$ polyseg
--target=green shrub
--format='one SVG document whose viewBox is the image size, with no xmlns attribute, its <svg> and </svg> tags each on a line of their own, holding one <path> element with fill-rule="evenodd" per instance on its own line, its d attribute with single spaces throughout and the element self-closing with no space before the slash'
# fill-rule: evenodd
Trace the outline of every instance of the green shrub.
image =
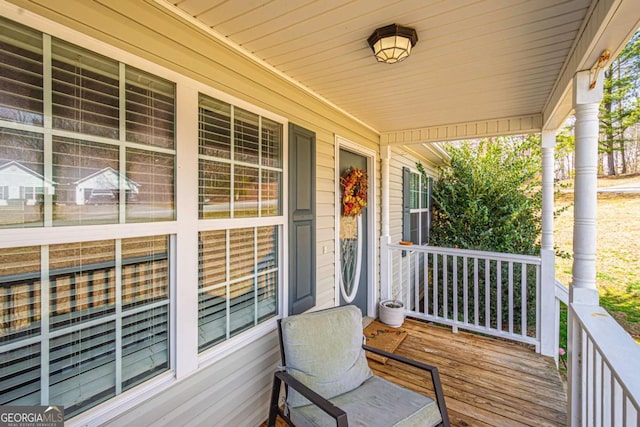
<svg viewBox="0 0 640 427">
<path fill-rule="evenodd" d="M 468 144 L 449 148 L 451 163 L 441 170 L 440 177 L 434 184 L 433 193 L 434 208 L 431 233 L 431 244 L 437 246 L 532 255 L 539 255 L 539 239 L 541 227 L 541 154 L 539 136 L 531 136 L 523 139 L 501 138 L 491 141 L 481 141 L 476 148 Z"/>
<path fill-rule="evenodd" d="M 500 138 L 493 141 L 482 141 L 475 146 L 467 144 L 449 148 L 451 163 L 441 170 L 440 176 L 433 188 L 433 215 L 430 244 L 436 246 L 525 255 L 540 255 L 539 241 L 541 228 L 541 152 L 539 135 L 523 138 Z M 480 286 L 478 298 L 479 312 L 479 323 L 483 324 L 488 320 L 492 327 L 497 325 L 496 301 L 500 298 L 503 309 L 501 320 L 504 328 L 508 321 L 507 303 L 509 299 L 506 264 L 502 265 L 500 290 L 496 285 L 497 279 L 495 265 L 492 261 L 490 277 L 491 286 Z M 528 329 L 535 326 L 536 272 L 531 267 L 527 272 L 527 321 Z M 517 285 L 513 287 L 514 311 L 514 325 L 521 325 L 520 310 L 521 287 Z M 490 293 L 489 298 L 492 302 L 489 312 L 490 320 L 485 318 L 485 291 L 488 287 Z M 522 275 L 519 265 L 515 265 L 514 282 L 519 285 Z M 484 262 L 479 267 L 479 276 L 481 281 L 485 279 Z M 463 305 L 463 291 L 458 289 L 458 307 Z M 463 281 L 461 269 L 458 268 L 458 285 Z M 453 271 L 449 263 L 449 277 L 453 278 Z M 470 300 L 474 297 L 469 293 Z"/>
</svg>

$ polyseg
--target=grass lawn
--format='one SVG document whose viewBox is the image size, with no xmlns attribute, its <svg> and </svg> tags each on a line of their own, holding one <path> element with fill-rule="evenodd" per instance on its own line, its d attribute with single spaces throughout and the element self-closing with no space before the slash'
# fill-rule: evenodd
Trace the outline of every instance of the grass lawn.
<svg viewBox="0 0 640 427">
<path fill-rule="evenodd" d="M 598 193 L 597 230 L 597 257 L 596 261 L 597 281 L 601 304 L 640 344 L 640 194 L 616 193 Z M 555 220 L 555 230 L 554 234 L 556 249 L 572 255 L 573 221 L 573 192 L 562 192 L 556 195 L 555 206 L 557 210 L 569 205 L 567 210 L 561 212 Z M 567 285 L 571 282 L 572 259 L 564 259 L 556 257 L 556 279 Z M 640 175 L 631 177 L 615 178 L 602 178 L 598 180 L 598 187 L 608 187 L 632 181 L 640 181 Z"/>
</svg>

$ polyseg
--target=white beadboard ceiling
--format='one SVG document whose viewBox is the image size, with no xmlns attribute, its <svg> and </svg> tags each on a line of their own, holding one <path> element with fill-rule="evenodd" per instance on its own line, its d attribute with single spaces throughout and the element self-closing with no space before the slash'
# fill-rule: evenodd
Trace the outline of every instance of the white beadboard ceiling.
<svg viewBox="0 0 640 427">
<path fill-rule="evenodd" d="M 171 4 L 288 76 L 380 132 L 384 132 L 475 121 L 539 114 L 543 111 L 556 81 L 590 10 L 590 0 L 240 0 L 170 0 Z M 401 63 L 389 65 L 376 62 L 366 41 L 374 29 L 392 23 L 416 28 L 419 39 L 409 58 Z"/>
</svg>

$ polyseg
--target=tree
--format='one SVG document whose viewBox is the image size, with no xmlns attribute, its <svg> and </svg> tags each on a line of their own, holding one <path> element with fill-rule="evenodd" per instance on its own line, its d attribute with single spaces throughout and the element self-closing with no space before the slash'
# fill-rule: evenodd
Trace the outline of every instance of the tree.
<svg viewBox="0 0 640 427">
<path fill-rule="evenodd" d="M 476 149 L 467 144 L 449 148 L 451 163 L 441 170 L 441 174 L 433 189 L 434 212 L 431 233 L 432 245 L 440 246 L 531 255 L 539 254 L 539 239 L 541 227 L 541 147 L 539 134 L 520 138 L 506 137 L 480 141 Z"/>
<path fill-rule="evenodd" d="M 574 115 L 565 124 L 565 126 L 556 134 L 556 145 L 554 154 L 556 162 L 557 162 L 560 175 L 556 178 L 563 179 L 569 178 L 573 176 L 574 154 L 575 154 Z"/>
<path fill-rule="evenodd" d="M 607 174 L 612 175 L 617 174 L 615 157 L 617 152 L 620 159 L 621 173 L 627 173 L 626 143 L 630 141 L 626 131 L 640 121 L 640 104 L 638 96 L 638 90 L 640 86 L 640 31 L 638 31 L 608 68 L 605 72 L 603 99 L 600 106 L 600 149 L 607 160 Z"/>
</svg>

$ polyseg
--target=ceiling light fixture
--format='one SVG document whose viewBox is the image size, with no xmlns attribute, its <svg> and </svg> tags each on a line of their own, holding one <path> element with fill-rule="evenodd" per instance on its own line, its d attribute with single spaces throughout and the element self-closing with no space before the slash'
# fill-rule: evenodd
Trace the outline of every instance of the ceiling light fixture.
<svg viewBox="0 0 640 427">
<path fill-rule="evenodd" d="M 387 26 L 376 29 L 371 36 L 367 40 L 378 62 L 382 62 L 391 64 L 402 61 L 410 55 L 412 48 L 418 40 L 416 31 L 412 28 L 404 27 L 396 24 L 392 24 Z"/>
</svg>

